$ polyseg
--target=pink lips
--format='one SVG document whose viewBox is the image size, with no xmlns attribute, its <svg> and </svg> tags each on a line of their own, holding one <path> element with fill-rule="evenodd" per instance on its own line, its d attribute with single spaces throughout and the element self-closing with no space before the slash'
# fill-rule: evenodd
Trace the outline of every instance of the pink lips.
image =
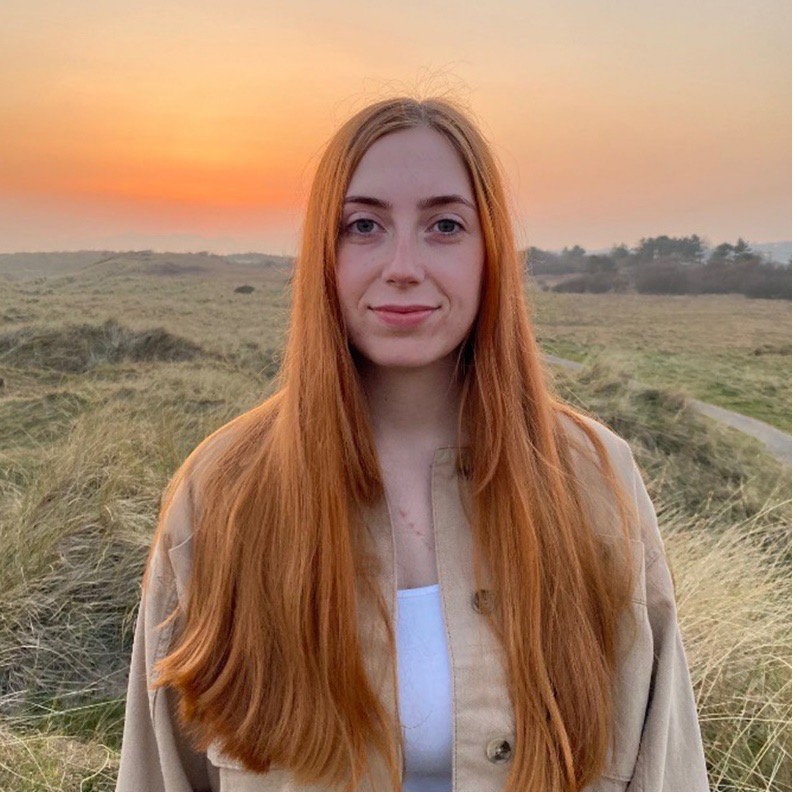
<svg viewBox="0 0 797 797">
<path fill-rule="evenodd" d="M 438 308 L 422 305 L 385 305 L 372 308 L 378 317 L 386 324 L 392 327 L 405 329 L 414 327 L 420 324 L 434 312 Z"/>
</svg>

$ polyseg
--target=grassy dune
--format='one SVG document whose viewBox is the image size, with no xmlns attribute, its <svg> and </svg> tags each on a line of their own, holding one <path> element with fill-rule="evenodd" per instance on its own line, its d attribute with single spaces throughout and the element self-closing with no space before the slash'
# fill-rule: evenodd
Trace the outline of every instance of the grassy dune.
<svg viewBox="0 0 797 797">
<path fill-rule="evenodd" d="M 108 270 L 15 284 L 0 282 L 0 318 L 15 318 L 0 325 L 0 670 L 0 790 L 101 790 L 113 787 L 123 718 L 123 697 L 140 579 L 162 489 L 178 465 L 202 437 L 267 396 L 284 336 L 288 302 L 285 274 L 277 269 L 239 269 L 223 274 L 164 269 L 155 256 L 113 262 Z M 627 375 L 611 361 L 599 361 L 590 369 L 575 375 L 552 373 L 554 387 L 572 403 L 592 411 L 629 440 L 650 482 L 675 579 L 681 623 L 697 697 L 712 785 L 723 790 L 789 789 L 791 780 L 790 474 L 771 460 L 755 442 L 709 425 L 685 406 L 682 393 L 668 389 L 629 389 Z M 233 292 L 242 283 L 256 288 L 250 295 Z"/>
</svg>

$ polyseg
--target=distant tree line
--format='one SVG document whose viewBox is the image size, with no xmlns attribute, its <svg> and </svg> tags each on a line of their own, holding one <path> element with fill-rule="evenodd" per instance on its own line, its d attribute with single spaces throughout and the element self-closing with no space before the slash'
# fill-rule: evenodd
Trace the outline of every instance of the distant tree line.
<svg viewBox="0 0 797 797">
<path fill-rule="evenodd" d="M 623 244 L 615 245 L 608 254 L 588 255 L 582 247 L 576 245 L 556 253 L 532 247 L 526 251 L 527 270 L 533 275 L 574 275 L 557 281 L 551 289 L 558 292 L 582 292 L 596 293 L 633 291 L 650 294 L 707 294 L 739 293 L 752 298 L 791 299 L 791 258 L 787 265 L 769 262 L 753 251 L 747 242 L 739 238 L 736 244 L 722 243 L 712 250 L 696 235 L 680 238 L 663 235 L 653 238 L 642 238 L 633 250 Z"/>
</svg>

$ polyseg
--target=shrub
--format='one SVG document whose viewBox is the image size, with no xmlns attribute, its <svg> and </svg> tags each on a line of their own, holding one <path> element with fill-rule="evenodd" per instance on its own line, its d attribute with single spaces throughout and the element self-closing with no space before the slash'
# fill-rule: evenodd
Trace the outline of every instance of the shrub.
<svg viewBox="0 0 797 797">
<path fill-rule="evenodd" d="M 586 293 L 605 293 L 615 289 L 618 283 L 617 276 L 614 272 L 599 271 L 591 273 L 584 273 L 570 279 L 564 280 L 553 287 L 553 292 Z"/>
<path fill-rule="evenodd" d="M 660 264 L 651 264 L 637 271 L 634 278 L 634 284 L 637 291 L 644 294 L 683 294 L 688 292 L 689 282 L 689 277 L 686 269 L 675 263 L 662 263 Z"/>
</svg>

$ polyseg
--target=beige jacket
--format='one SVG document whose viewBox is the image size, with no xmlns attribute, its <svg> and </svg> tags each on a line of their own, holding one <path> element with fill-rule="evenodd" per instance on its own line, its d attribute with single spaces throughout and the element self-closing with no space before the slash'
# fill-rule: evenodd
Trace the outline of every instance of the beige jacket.
<svg viewBox="0 0 797 797">
<path fill-rule="evenodd" d="M 695 703 L 675 611 L 673 585 L 665 559 L 655 513 L 627 444 L 607 429 L 593 421 L 628 492 L 634 495 L 637 513 L 632 545 L 637 571 L 632 608 L 624 618 L 620 636 L 630 648 L 616 674 L 616 740 L 601 777 L 589 786 L 588 791 L 708 791 L 708 784 Z M 467 476 L 458 471 L 456 448 L 440 448 L 435 453 L 432 474 L 432 497 L 437 566 L 450 652 L 453 708 L 453 790 L 503 791 L 514 744 L 513 716 L 496 643 L 483 614 L 491 603 L 475 593 L 467 491 L 460 490 Z M 147 690 L 155 662 L 168 650 L 174 630 L 158 626 L 178 604 L 184 605 L 191 564 L 191 533 L 188 509 L 189 487 L 180 487 L 166 517 L 168 556 L 155 555 L 153 577 L 144 595 L 136 628 L 117 791 L 205 790 L 220 791 L 310 791 L 315 787 L 298 785 L 287 770 L 274 769 L 266 774 L 252 773 L 211 746 L 207 753 L 193 751 L 177 727 L 171 690 Z M 365 518 L 385 567 L 382 588 L 388 607 L 395 613 L 396 599 L 395 552 L 392 528 L 385 502 Z M 386 705 L 395 710 L 392 693 L 396 671 L 384 654 L 382 634 L 374 618 L 362 616 L 363 638 L 371 642 L 365 653 L 370 675 Z M 602 491 L 590 458 L 581 454 L 576 460 L 579 477 L 603 535 L 617 538 L 617 532 L 599 497 Z M 387 774 L 377 769 L 379 789 L 390 790 Z"/>
</svg>

